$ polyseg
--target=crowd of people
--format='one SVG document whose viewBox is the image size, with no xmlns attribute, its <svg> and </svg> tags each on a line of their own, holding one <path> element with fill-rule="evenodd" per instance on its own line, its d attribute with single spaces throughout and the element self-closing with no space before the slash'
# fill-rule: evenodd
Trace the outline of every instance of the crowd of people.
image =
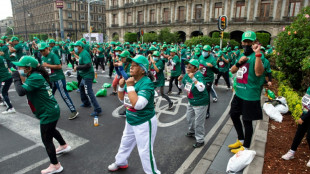
<svg viewBox="0 0 310 174">
<path fill-rule="evenodd" d="M 117 95 L 126 109 L 121 115 L 126 117 L 125 127 L 118 152 L 115 157 L 115 162 L 108 166 L 109 171 L 128 168 L 128 159 L 133 148 L 137 145 L 144 172 L 148 173 L 159 173 L 153 152 L 153 147 L 157 130 L 157 121 L 154 104 L 155 89 L 159 88 L 160 95 L 168 101 L 168 109 L 172 109 L 174 104 L 170 98 L 174 84 L 177 89 L 177 95 L 186 94 L 188 99 L 188 103 L 186 116 L 188 125 L 185 136 L 194 138 L 196 142 L 193 147 L 198 148 L 204 145 L 205 129 L 205 120 L 210 117 L 210 104 L 219 101 L 213 85 L 218 86 L 220 77 L 223 77 L 228 90 L 234 90 L 234 95 L 231 104 L 230 116 L 238 135 L 236 143 L 229 145 L 233 154 L 242 150 L 250 148 L 253 131 L 252 121 L 262 119 L 262 111 L 260 102 L 261 92 L 264 84 L 272 85 L 270 64 L 264 55 L 272 53 L 273 48 L 269 44 L 266 49 L 259 43 L 254 32 L 248 30 L 242 34 L 242 50 L 237 46 L 231 47 L 229 42 L 225 48 L 215 45 L 193 45 L 189 47 L 184 44 L 150 43 L 146 44 L 140 42 L 131 44 L 127 42 L 88 43 L 84 37 L 75 43 L 69 40 L 57 42 L 53 39 L 42 41 L 35 37 L 32 42 L 21 42 L 18 37 L 13 37 L 9 40 L 5 36 L 0 39 L 0 80 L 2 96 L 0 103 L 8 108 L 1 114 L 10 114 L 15 112 L 13 105 L 10 101 L 8 91 L 13 82 L 19 96 L 27 96 L 29 105 L 33 113 L 40 121 L 41 137 L 51 163 L 49 167 L 41 171 L 43 174 L 60 172 L 64 169 L 57 160 L 56 154 L 68 152 L 71 148 L 56 129 L 57 122 L 60 117 L 60 108 L 54 96 L 57 89 L 71 112 L 67 119 L 75 119 L 79 114 L 66 89 L 66 76 L 64 72 L 65 66 L 70 64 L 73 71 L 77 73 L 77 78 L 80 96 L 82 103 L 79 107 L 94 107 L 93 112 L 89 115 L 94 116 L 101 115 L 103 111 L 94 94 L 92 86 L 96 73 L 108 73 L 109 79 L 115 74 L 112 85 L 113 89 L 111 95 Z M 291 160 L 301 139 L 297 137 L 292 150 L 284 157 Z M 56 150 L 53 142 L 54 137 L 60 145 Z M 169 86 L 166 92 L 165 88 L 165 81 L 169 81 Z M 309 128 L 300 128 L 302 132 L 309 132 Z M 231 82 L 231 73 L 235 74 Z"/>
</svg>

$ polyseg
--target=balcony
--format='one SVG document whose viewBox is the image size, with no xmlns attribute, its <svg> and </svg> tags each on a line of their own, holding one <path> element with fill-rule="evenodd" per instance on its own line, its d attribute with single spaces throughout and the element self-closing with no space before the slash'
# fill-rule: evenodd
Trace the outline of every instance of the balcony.
<svg viewBox="0 0 310 174">
<path fill-rule="evenodd" d="M 126 7 L 130 7 L 134 6 L 134 3 L 132 2 L 128 2 L 127 4 L 126 2 L 124 6 Z"/>
<path fill-rule="evenodd" d="M 165 21 L 160 22 L 163 24 L 171 24 L 171 20 L 167 20 Z"/>
<path fill-rule="evenodd" d="M 274 17 L 255 17 L 256 21 L 259 22 L 271 22 L 273 18 Z"/>
<path fill-rule="evenodd" d="M 286 22 L 290 22 L 290 23 L 294 21 L 296 18 L 295 16 L 283 16 L 283 21 Z"/>
<path fill-rule="evenodd" d="M 176 20 L 175 23 L 180 24 L 186 24 L 186 20 Z"/>
<path fill-rule="evenodd" d="M 148 22 L 148 25 L 156 25 L 158 23 L 155 21 L 151 21 L 153 22 Z"/>
<path fill-rule="evenodd" d="M 204 19 L 192 19 L 192 23 L 203 23 Z"/>
<path fill-rule="evenodd" d="M 117 5 L 112 5 L 111 7 L 110 5 L 110 10 L 117 9 L 120 7 Z"/>
<path fill-rule="evenodd" d="M 133 26 L 133 23 L 127 23 L 124 25 L 129 26 Z"/>
<path fill-rule="evenodd" d="M 246 17 L 242 17 L 238 18 L 233 18 L 232 17 L 231 22 L 246 22 L 247 17 L 246 19 Z"/>
<path fill-rule="evenodd" d="M 111 27 L 119 27 L 119 24 L 112 24 Z"/>
<path fill-rule="evenodd" d="M 137 25 L 139 26 L 144 25 L 144 22 L 138 22 Z"/>
</svg>

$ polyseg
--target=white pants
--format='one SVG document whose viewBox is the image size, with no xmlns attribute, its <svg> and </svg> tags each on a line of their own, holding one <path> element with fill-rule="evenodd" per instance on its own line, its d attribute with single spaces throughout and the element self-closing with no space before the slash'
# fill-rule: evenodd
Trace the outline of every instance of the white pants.
<svg viewBox="0 0 310 174">
<path fill-rule="evenodd" d="M 153 152 L 153 146 L 156 135 L 157 129 L 157 119 L 155 115 L 152 119 L 140 125 L 134 126 L 132 126 L 126 122 L 126 124 L 123 133 L 120 146 L 117 154 L 115 157 L 115 163 L 119 166 L 127 165 L 128 163 L 127 159 L 128 159 L 132 151 L 136 145 L 139 153 L 140 159 L 142 163 L 143 169 L 146 174 L 159 174 L 161 173 L 157 168 Z"/>
</svg>

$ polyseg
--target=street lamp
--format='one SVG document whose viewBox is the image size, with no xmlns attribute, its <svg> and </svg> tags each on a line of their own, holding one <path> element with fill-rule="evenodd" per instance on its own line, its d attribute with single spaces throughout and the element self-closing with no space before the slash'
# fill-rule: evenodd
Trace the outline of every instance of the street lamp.
<svg viewBox="0 0 310 174">
<path fill-rule="evenodd" d="M 99 2 L 99 0 L 89 0 L 87 1 L 88 5 L 88 25 L 89 39 L 90 44 L 91 42 L 91 32 L 90 19 L 91 21 L 90 12 L 90 4 L 94 2 Z"/>
</svg>

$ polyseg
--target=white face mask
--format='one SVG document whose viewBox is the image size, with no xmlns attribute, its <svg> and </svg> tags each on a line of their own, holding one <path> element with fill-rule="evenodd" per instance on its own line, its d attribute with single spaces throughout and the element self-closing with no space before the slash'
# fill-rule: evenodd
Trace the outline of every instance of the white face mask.
<svg viewBox="0 0 310 174">
<path fill-rule="evenodd" d="M 202 55 L 204 56 L 202 57 L 208 57 L 209 55 L 209 53 L 204 51 L 203 51 Z"/>
<path fill-rule="evenodd" d="M 118 56 L 119 54 L 119 52 L 116 52 L 115 55 Z"/>
</svg>

